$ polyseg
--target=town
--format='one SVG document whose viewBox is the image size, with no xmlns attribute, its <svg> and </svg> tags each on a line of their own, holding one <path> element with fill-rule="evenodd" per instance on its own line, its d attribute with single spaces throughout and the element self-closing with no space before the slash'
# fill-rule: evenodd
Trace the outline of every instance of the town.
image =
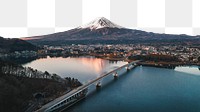
<svg viewBox="0 0 200 112">
<path fill-rule="evenodd" d="M 187 64 L 195 65 L 199 65 L 200 59 L 200 50 L 198 45 L 184 45 L 186 46 L 180 45 L 174 45 L 168 44 L 170 45 L 148 44 L 127 44 L 107 45 L 100 44 L 92 45 L 81 45 L 71 44 L 73 45 L 52 46 L 46 45 L 42 46 L 42 48 L 37 51 L 16 51 L 12 53 L 0 53 L 0 57 L 2 58 L 13 57 L 17 58 L 26 57 L 24 58 L 36 57 L 38 58 L 47 56 L 54 57 L 60 57 L 81 56 L 92 56 L 106 59 L 111 60 L 127 60 L 131 58 L 129 57 L 135 57 L 132 59 L 136 59 L 134 58 L 140 56 L 155 56 L 159 57 L 158 62 L 161 56 L 162 57 L 166 57 L 167 56 L 176 58 L 176 60 L 172 60 L 172 61 L 176 61 Z M 169 61 L 171 60 L 164 59 L 162 61 Z M 148 61 L 153 61 L 151 60 L 145 60 Z"/>
</svg>

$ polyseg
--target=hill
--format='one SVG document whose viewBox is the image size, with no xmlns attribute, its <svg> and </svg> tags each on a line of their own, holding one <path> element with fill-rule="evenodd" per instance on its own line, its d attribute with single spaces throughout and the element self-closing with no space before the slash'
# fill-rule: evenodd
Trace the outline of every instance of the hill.
<svg viewBox="0 0 200 112">
<path fill-rule="evenodd" d="M 30 43 L 26 41 L 19 39 L 15 38 L 13 39 L 0 37 L 0 53 L 5 53 L 17 51 L 23 51 L 25 50 L 32 51 L 30 50 L 34 51 L 38 49 L 35 45 L 33 45 Z"/>
<path fill-rule="evenodd" d="M 0 59 L 0 112 L 23 112 L 27 110 L 28 112 L 32 111 L 36 109 L 42 105 L 58 97 L 76 87 L 81 85 L 81 83 L 76 80 L 69 78 L 63 79 L 59 77 L 59 76 L 55 74 L 51 75 L 51 74 L 47 72 L 43 72 L 36 70 L 33 69 L 29 67 L 25 68 L 19 65 L 8 62 L 2 61 Z"/>
</svg>

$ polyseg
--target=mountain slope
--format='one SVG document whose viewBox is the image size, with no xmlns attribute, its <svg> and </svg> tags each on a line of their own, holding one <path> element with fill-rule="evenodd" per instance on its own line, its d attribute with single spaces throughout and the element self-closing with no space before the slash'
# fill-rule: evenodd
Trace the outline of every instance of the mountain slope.
<svg viewBox="0 0 200 112">
<path fill-rule="evenodd" d="M 193 39 L 192 40 L 200 39 L 199 38 L 191 36 L 183 35 L 177 35 L 159 34 L 148 32 L 138 30 L 128 29 L 115 24 L 103 17 L 102 18 L 98 18 L 88 24 L 81 26 L 71 30 L 48 35 L 33 37 L 24 38 L 24 40 L 28 40 L 30 42 L 37 44 L 94 44 L 98 43 L 107 44 L 120 44 L 127 43 L 144 42 L 148 42 L 153 41 L 151 42 L 164 41 L 170 41 L 174 42 L 174 40 L 179 41 L 187 40 L 186 41 Z"/>
<path fill-rule="evenodd" d="M 16 39 L 12 39 L 0 37 L 0 54 L 1 52 L 4 53 L 12 52 L 16 51 L 31 50 L 37 50 L 37 47 L 28 42 L 24 41 L 25 40 Z"/>
</svg>

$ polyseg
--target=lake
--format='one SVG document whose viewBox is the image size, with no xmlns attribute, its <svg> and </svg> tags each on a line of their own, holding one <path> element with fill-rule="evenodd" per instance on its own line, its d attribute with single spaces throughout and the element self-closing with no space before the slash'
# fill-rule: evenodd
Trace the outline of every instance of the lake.
<svg viewBox="0 0 200 112">
<path fill-rule="evenodd" d="M 83 100 L 71 107 L 65 112 L 200 112 L 200 71 L 197 66 L 187 67 L 178 67 L 174 69 L 169 69 L 149 67 L 139 66 L 134 69 L 128 72 L 125 69 L 121 71 L 118 78 L 114 80 L 113 76 L 109 76 L 102 80 L 102 87 L 99 89 L 95 89 L 95 85 L 90 86 L 88 96 Z M 63 77 L 73 77 L 79 79 L 83 84 L 90 80 L 97 77 L 101 74 L 112 70 L 127 63 L 126 62 L 120 61 L 110 61 L 102 59 L 90 57 L 68 58 L 49 58 L 38 59 L 28 63 L 27 63 L 22 66 L 29 66 L 36 69 L 43 71 L 47 71 L 51 73 L 55 73 Z"/>
</svg>

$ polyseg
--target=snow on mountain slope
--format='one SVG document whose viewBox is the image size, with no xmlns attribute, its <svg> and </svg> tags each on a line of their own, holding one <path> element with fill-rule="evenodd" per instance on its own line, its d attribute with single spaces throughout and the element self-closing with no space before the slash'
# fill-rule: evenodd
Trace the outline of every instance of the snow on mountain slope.
<svg viewBox="0 0 200 112">
<path fill-rule="evenodd" d="M 105 27 L 114 28 L 124 28 L 118 25 L 103 17 L 98 17 L 100 18 L 97 18 L 91 22 L 85 25 L 83 25 L 77 28 L 88 28 L 92 30 L 96 29 L 107 28 Z"/>
</svg>

